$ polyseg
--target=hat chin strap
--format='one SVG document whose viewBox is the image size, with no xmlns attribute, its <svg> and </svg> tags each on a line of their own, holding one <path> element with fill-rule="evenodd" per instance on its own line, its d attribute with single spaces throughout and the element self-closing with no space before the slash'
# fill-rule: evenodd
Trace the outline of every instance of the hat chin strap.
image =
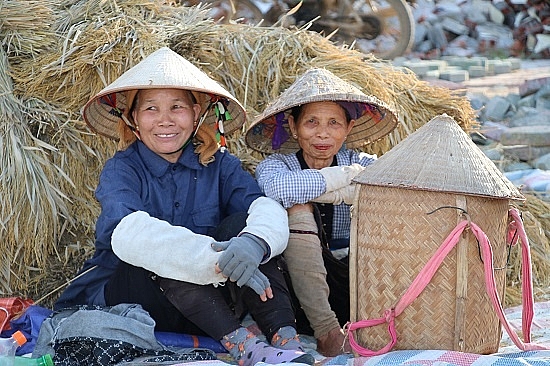
<svg viewBox="0 0 550 366">
<path fill-rule="evenodd" d="M 121 117 L 123 121 L 134 134 L 139 140 L 141 140 L 137 126 L 134 126 L 123 113 L 120 117 Z"/>
<path fill-rule="evenodd" d="M 194 138 L 198 130 L 202 125 L 206 118 L 206 116 L 208 112 L 208 107 L 200 118 L 198 122 L 194 132 L 192 136 Z"/>
<path fill-rule="evenodd" d="M 207 115 L 206 111 L 201 117 L 194 130 L 193 133 L 183 145 L 181 148 L 169 154 L 173 154 L 178 152 L 184 149 L 195 137 L 198 131 L 198 130 L 203 123 L 206 117 L 206 113 Z"/>
<path fill-rule="evenodd" d="M 173 152 L 172 152 L 168 154 L 173 154 L 178 152 L 181 151 L 186 148 L 189 144 L 195 137 L 198 131 L 198 130 L 203 123 L 206 117 L 206 113 L 207 115 L 206 111 L 201 117 L 194 130 L 192 134 L 188 139 L 183 145 L 182 147 Z"/>
</svg>

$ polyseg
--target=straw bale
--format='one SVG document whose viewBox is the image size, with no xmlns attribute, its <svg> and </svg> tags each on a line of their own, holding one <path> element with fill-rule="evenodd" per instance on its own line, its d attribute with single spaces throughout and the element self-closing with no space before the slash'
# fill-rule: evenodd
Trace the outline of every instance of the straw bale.
<svg viewBox="0 0 550 366">
<path fill-rule="evenodd" d="M 212 25 L 219 31 L 216 38 L 201 39 L 201 47 L 196 49 L 195 57 L 200 61 L 207 61 L 202 66 L 212 74 L 214 78 L 227 86 L 245 106 L 252 120 L 270 101 L 288 87 L 296 77 L 311 67 L 325 68 L 342 78 L 350 82 L 367 94 L 373 94 L 393 107 L 398 113 L 400 123 L 397 129 L 387 137 L 363 149 L 368 152 L 380 155 L 387 151 L 410 133 L 438 114 L 446 113 L 454 118 L 464 130 L 468 132 L 476 128 L 475 113 L 466 98 L 448 89 L 432 86 L 426 82 L 418 80 L 415 75 L 393 67 L 391 64 L 348 48 L 335 46 L 332 42 L 318 34 L 304 29 L 291 29 L 279 27 L 260 27 L 252 25 L 233 25 Z M 180 35 L 174 38 L 173 49 L 182 54 L 191 47 L 192 38 Z"/>
<path fill-rule="evenodd" d="M 50 28 L 54 20 L 54 9 L 55 1 L 51 0 L 27 0 L 25 1 L 0 1 L 0 44 L 6 45 L 6 52 L 10 55 L 28 56 L 32 57 L 47 50 L 54 42 Z"/>
<path fill-rule="evenodd" d="M 45 297 L 44 304 L 54 301 L 63 287 L 93 250 L 93 229 L 99 210 L 93 194 L 104 162 L 116 149 L 115 143 L 90 133 L 78 113 L 88 99 L 157 48 L 167 45 L 210 74 L 245 104 L 250 120 L 309 67 L 323 67 L 394 107 L 399 115 L 400 126 L 389 136 L 363 149 L 368 152 L 381 155 L 436 115 L 447 113 L 466 131 L 476 128 L 474 112 L 466 98 L 450 90 L 433 86 L 386 62 L 344 47 L 338 47 L 325 38 L 304 28 L 259 27 L 232 23 L 220 25 L 207 17 L 208 6 L 184 7 L 159 0 L 90 0 L 30 1 L 0 0 L 0 36 L 9 51 L 10 75 L 13 80 L 13 95 L 19 102 L 22 118 L 3 118 L 0 127 L 7 131 L 6 121 L 11 121 L 13 139 L 22 143 L 9 151 L 5 135 L 1 138 L 3 158 L 0 172 L 14 172 L 12 166 L 6 166 L 18 155 L 26 158 L 26 170 L 17 170 L 18 178 L 18 195 L 2 191 L 2 209 L 17 209 L 19 220 L 7 219 L 0 224 L 0 239 L 13 247 L 1 259 L 3 263 L 13 263 L 24 253 L 41 254 L 39 259 L 26 255 L 20 266 L 27 269 L 10 277 L 11 291 L 30 294 L 35 299 Z M 247 148 L 243 135 L 244 129 L 227 137 L 229 148 L 243 160 L 243 164 L 251 173 L 263 156 Z M 15 273 L 4 264 L 0 274 Z M 17 110 L 15 100 L 4 112 Z M 28 196 L 20 192 L 23 187 L 35 195 Z M 30 213 L 36 216 L 36 222 L 28 223 Z M 37 207 L 35 197 L 39 197 L 42 207 Z M 1 96 L 0 103 L 12 94 Z M 3 173 L 2 180 L 10 176 Z"/>
<path fill-rule="evenodd" d="M 38 269 L 30 267 L 32 263 L 39 268 L 43 267 L 46 257 L 54 251 L 54 244 L 63 229 L 60 224 L 61 218 L 71 221 L 67 197 L 58 184 L 59 177 L 57 167 L 51 164 L 48 155 L 56 148 L 33 136 L 27 126 L 39 122 L 33 119 L 33 114 L 22 102 L 13 95 L 12 81 L 8 75 L 9 67 L 5 51 L 0 48 L 0 154 L 1 158 L 0 191 L 0 215 L 2 219 L 0 229 L 0 261 L 2 265 L 0 272 L 0 293 L 6 295 L 26 287 L 28 272 Z"/>
<path fill-rule="evenodd" d="M 531 194 L 525 194 L 526 200 L 522 203 L 516 203 L 517 208 L 522 212 L 522 220 L 529 240 L 532 265 L 533 287 L 535 298 L 550 300 L 550 204 Z M 507 273 L 507 289 L 505 303 L 508 306 L 513 306 L 521 304 L 521 269 L 522 264 L 520 247 L 516 246 L 511 249 Z"/>
<path fill-rule="evenodd" d="M 99 139 L 89 131 L 77 114 L 60 111 L 42 100 L 31 98 L 22 101 L 31 118 L 28 127 L 32 135 L 56 148 L 49 153 L 50 164 L 57 170 L 56 178 L 57 184 L 66 195 L 71 204 L 68 206 L 69 218 L 75 219 L 72 225 L 66 228 L 70 231 L 77 225 L 80 231 L 91 233 L 94 228 L 89 224 L 94 222 L 98 215 L 99 211 L 93 195 L 102 164 L 115 151 L 113 142 L 105 139 Z"/>
</svg>

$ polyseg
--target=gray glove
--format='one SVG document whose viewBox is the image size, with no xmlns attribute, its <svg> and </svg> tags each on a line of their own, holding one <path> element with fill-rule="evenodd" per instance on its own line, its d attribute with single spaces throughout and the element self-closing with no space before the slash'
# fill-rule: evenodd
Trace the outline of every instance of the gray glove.
<svg viewBox="0 0 550 366">
<path fill-rule="evenodd" d="M 323 176 L 325 180 L 326 184 L 326 192 L 330 192 L 344 187 L 350 185 L 353 179 L 366 168 L 359 164 L 355 163 L 349 166 L 340 166 L 328 167 L 320 169 L 319 171 Z"/>
<path fill-rule="evenodd" d="M 259 295 L 265 294 L 267 289 L 270 287 L 270 283 L 267 277 L 258 269 L 257 268 L 252 277 L 244 284 L 249 287 L 253 290 Z"/>
<path fill-rule="evenodd" d="M 218 242 L 212 242 L 212 248 L 217 251 L 223 251 L 218 262 L 218 266 L 224 275 L 241 287 L 249 282 L 257 272 L 264 276 L 258 269 L 258 267 L 267 253 L 268 249 L 267 244 L 260 238 L 248 233 L 244 233 L 239 236 L 232 238 L 228 241 Z M 267 278 L 257 278 L 251 282 L 261 283 L 267 281 Z"/>
</svg>

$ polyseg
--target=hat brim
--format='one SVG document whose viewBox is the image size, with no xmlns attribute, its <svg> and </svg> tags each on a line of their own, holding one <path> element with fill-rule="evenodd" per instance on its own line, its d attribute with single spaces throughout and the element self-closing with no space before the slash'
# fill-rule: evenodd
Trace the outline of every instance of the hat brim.
<svg viewBox="0 0 550 366">
<path fill-rule="evenodd" d="M 209 108 L 212 102 L 219 100 L 225 100 L 229 119 L 225 121 L 223 128 L 225 134 L 229 134 L 242 126 L 246 120 L 246 113 L 244 108 L 235 97 L 209 76 L 184 58 L 167 47 L 163 47 L 150 55 L 126 72 L 88 101 L 82 109 L 82 114 L 85 121 L 92 130 L 104 136 L 117 140 L 119 139 L 117 127 L 124 113 L 128 109 L 125 93 L 130 90 L 172 88 L 192 91 L 201 107 L 201 115 L 206 112 L 204 123 L 214 126 L 218 118 L 213 108 Z"/>
<path fill-rule="evenodd" d="M 130 88 L 105 94 L 98 93 L 94 98 L 89 100 L 82 110 L 82 114 L 85 121 L 92 130 L 99 134 L 115 140 L 119 139 L 117 131 L 117 127 L 122 118 L 121 115 L 127 108 L 126 93 Z M 171 86 L 136 86 L 135 89 L 147 89 L 170 88 L 189 90 L 194 94 L 197 101 L 201 108 L 201 117 L 206 110 L 205 122 L 213 127 L 218 119 L 213 108 L 209 108 L 212 93 L 186 88 Z M 246 118 L 246 114 L 243 107 L 234 99 L 227 99 L 230 101 L 227 107 L 231 119 L 225 122 L 224 127 L 225 134 L 229 134 L 238 129 L 244 124 Z M 115 106 L 111 105 L 105 104 L 105 98 L 115 102 Z M 219 96 L 222 98 L 227 98 L 223 96 Z"/>
<path fill-rule="evenodd" d="M 347 137 L 346 148 L 360 148 L 382 138 L 395 129 L 398 123 L 397 115 L 388 105 L 373 96 L 365 94 L 356 87 L 336 76 L 327 70 L 314 68 L 309 70 L 299 77 L 254 120 L 246 132 L 245 141 L 250 148 L 263 153 L 287 153 L 297 151 L 299 146 L 296 140 L 292 138 L 288 124 L 274 118 L 280 113 L 287 114 L 295 107 L 315 102 L 349 102 L 359 104 L 360 108 L 355 108 L 363 111 L 362 115 L 355 120 L 354 126 Z"/>
<path fill-rule="evenodd" d="M 287 103 L 278 107 L 266 109 L 263 113 L 256 117 L 246 132 L 245 139 L 248 146 L 257 151 L 264 153 L 290 153 L 299 150 L 298 142 L 293 138 L 287 122 L 282 126 L 285 130 L 284 134 L 289 137 L 278 148 L 274 148 L 273 139 L 276 133 L 276 123 L 275 116 L 280 113 L 289 114 L 292 108 L 310 103 L 326 101 L 337 102 L 353 102 L 365 105 L 364 109 L 368 112 L 356 119 L 353 127 L 346 139 L 346 148 L 361 148 L 382 138 L 393 131 L 398 123 L 397 117 L 390 107 L 373 96 L 356 96 L 332 94 L 326 94 Z"/>
</svg>

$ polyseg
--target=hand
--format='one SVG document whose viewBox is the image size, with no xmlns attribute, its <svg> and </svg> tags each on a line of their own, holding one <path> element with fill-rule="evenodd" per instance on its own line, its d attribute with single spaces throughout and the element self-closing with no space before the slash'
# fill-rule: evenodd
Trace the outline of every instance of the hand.
<svg viewBox="0 0 550 366">
<path fill-rule="evenodd" d="M 231 281 L 236 282 L 239 287 L 241 287 L 249 282 L 257 270 L 267 251 L 267 244 L 261 239 L 251 234 L 245 233 L 240 236 L 232 238 L 228 241 L 218 242 L 212 242 L 212 248 L 217 251 L 223 251 L 218 261 L 217 266 L 224 276 L 228 277 Z"/>
<path fill-rule="evenodd" d="M 366 168 L 356 163 L 349 166 L 340 166 L 328 167 L 320 169 L 319 171 L 325 179 L 326 185 L 326 192 L 331 192 L 338 189 L 342 188 L 351 184 L 352 180 Z"/>
</svg>

